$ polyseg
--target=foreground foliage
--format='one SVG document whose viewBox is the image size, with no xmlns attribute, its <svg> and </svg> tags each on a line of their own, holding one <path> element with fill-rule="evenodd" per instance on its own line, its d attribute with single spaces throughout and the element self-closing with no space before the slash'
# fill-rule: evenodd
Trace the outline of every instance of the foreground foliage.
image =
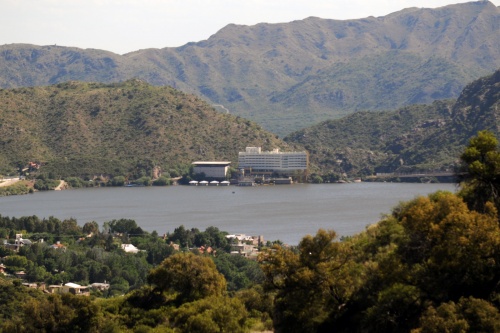
<svg viewBox="0 0 500 333">
<path fill-rule="evenodd" d="M 451 193 L 439 192 L 428 197 L 421 197 L 397 207 L 390 216 L 360 235 L 342 242 L 333 242 L 335 233 L 320 230 L 316 236 L 304 238 L 298 248 L 298 252 L 278 247 L 261 257 L 268 288 L 277 291 L 274 309 L 274 321 L 276 332 L 314 332 L 318 331 L 365 332 L 406 332 L 425 324 L 433 310 L 447 304 L 463 302 L 465 298 L 469 299 L 473 311 L 481 311 L 474 306 L 485 306 L 498 314 L 496 301 L 497 283 L 500 278 L 500 233 L 495 207 L 489 203 L 487 214 L 469 210 L 461 198 Z M 480 325 L 488 318 L 477 319 Z"/>
</svg>

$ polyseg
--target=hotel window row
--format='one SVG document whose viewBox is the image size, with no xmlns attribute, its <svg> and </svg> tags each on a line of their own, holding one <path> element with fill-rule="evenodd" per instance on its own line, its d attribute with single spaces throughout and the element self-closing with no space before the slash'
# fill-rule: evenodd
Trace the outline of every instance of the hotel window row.
<svg viewBox="0 0 500 333">
<path fill-rule="evenodd" d="M 277 171 L 307 170 L 308 164 L 308 159 L 307 152 L 280 152 L 278 148 L 271 151 L 262 151 L 260 147 L 246 147 L 245 152 L 239 152 L 238 167 L 242 169 L 246 169 L 250 168 L 254 170 Z"/>
</svg>

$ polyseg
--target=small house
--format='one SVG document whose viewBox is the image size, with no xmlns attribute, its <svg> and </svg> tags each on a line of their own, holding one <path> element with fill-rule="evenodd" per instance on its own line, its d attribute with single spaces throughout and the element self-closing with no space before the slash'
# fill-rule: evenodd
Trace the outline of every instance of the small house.
<svg viewBox="0 0 500 333">
<path fill-rule="evenodd" d="M 87 286 L 83 286 L 73 283 L 70 282 L 65 284 L 62 288 L 61 292 L 64 293 L 70 293 L 75 295 L 88 296 L 90 295 L 89 291 Z"/>
<path fill-rule="evenodd" d="M 132 244 L 122 244 L 121 247 L 126 253 L 137 253 L 141 251 L 142 250 L 140 250 Z"/>
</svg>

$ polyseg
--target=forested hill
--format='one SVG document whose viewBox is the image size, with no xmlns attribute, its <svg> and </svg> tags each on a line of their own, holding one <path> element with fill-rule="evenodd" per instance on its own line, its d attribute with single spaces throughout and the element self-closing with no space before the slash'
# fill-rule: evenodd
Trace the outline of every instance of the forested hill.
<svg viewBox="0 0 500 333">
<path fill-rule="evenodd" d="M 106 82 L 116 82 L 136 77 L 155 85 L 168 85 L 203 97 L 214 104 L 221 104 L 232 113 L 254 120 L 275 133 L 283 135 L 323 120 L 335 118 L 360 110 L 387 110 L 417 103 L 429 103 L 437 99 L 457 98 L 466 84 L 500 67 L 500 9 L 487 0 L 451 5 L 434 9 L 410 8 L 382 17 L 371 17 L 354 20 L 334 20 L 311 17 L 303 20 L 279 24 L 260 24 L 252 26 L 228 25 L 206 40 L 174 48 L 140 50 L 122 56 L 101 50 L 15 44 L 0 46 L 0 86 L 7 88 L 53 84 L 70 80 Z"/>
<path fill-rule="evenodd" d="M 465 87 L 458 100 L 437 101 L 430 105 L 416 105 L 402 108 L 396 111 L 382 112 L 359 112 L 339 120 L 330 120 L 296 132 L 285 138 L 286 142 L 304 145 L 310 153 L 311 162 L 319 167 L 322 172 L 331 170 L 353 174 L 363 174 L 368 175 L 377 172 L 409 171 L 443 169 L 452 170 L 457 164 L 459 156 L 471 137 L 481 130 L 490 130 L 498 137 L 500 133 L 500 69 L 493 74 L 475 81 Z"/>
<path fill-rule="evenodd" d="M 261 146 L 267 149 L 278 147 L 285 148 L 286 144 L 250 121 L 238 117 L 217 112 L 208 104 L 195 96 L 186 94 L 169 87 L 156 87 L 139 80 L 130 80 L 119 84 L 110 84 L 71 82 L 43 87 L 0 90 L 0 165 L 4 169 L 17 169 L 30 161 L 43 162 L 46 168 L 56 171 L 56 176 L 74 175 L 111 174 L 125 175 L 138 169 L 150 170 L 157 165 L 166 171 L 198 160 L 222 160 L 237 161 L 237 154 L 247 146 Z"/>
</svg>

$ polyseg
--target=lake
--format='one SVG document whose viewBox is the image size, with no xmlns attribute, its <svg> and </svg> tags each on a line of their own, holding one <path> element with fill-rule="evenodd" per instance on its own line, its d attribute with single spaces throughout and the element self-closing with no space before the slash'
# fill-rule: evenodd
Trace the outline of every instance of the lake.
<svg viewBox="0 0 500 333">
<path fill-rule="evenodd" d="M 249 235 L 263 235 L 266 240 L 280 240 L 288 244 L 296 245 L 302 237 L 308 234 L 314 235 L 319 228 L 335 230 L 339 236 L 349 236 L 363 231 L 367 226 L 380 220 L 381 214 L 386 214 L 401 201 L 405 201 L 440 190 L 456 191 L 455 184 L 371 183 L 350 183 L 346 184 L 300 184 L 273 186 L 239 187 L 185 186 L 117 188 L 95 188 L 42 192 L 28 195 L 4 197 L 0 197 L 0 215 L 14 217 L 36 215 L 42 218 L 52 216 L 62 219 L 73 217 L 77 219 L 80 225 L 90 221 L 96 221 L 102 226 L 103 222 L 121 218 L 134 219 L 140 227 L 147 231 L 155 230 L 160 234 L 173 231 L 176 227 L 183 225 L 187 228 L 197 228 L 203 231 L 210 226 L 215 226 L 224 231 Z"/>
</svg>

